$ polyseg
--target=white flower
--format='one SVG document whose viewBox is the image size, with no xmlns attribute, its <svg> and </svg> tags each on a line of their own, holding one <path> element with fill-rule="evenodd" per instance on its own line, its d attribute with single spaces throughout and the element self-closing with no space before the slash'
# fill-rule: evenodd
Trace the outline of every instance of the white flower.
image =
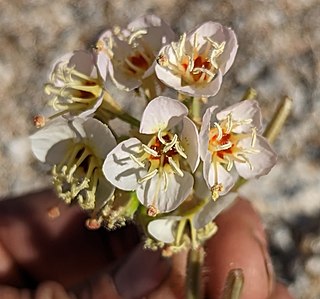
<svg viewBox="0 0 320 299">
<path fill-rule="evenodd" d="M 111 63 L 107 66 L 111 79 L 118 88 L 128 90 L 132 90 L 140 86 L 144 80 L 154 73 L 155 59 L 162 46 L 170 42 L 175 38 L 175 34 L 168 25 L 155 15 L 147 15 L 137 19 L 129 24 L 126 29 L 121 29 L 117 27 L 113 30 L 108 30 L 101 35 L 97 44 L 98 56 L 98 60 L 102 59 L 106 56 L 110 58 Z"/>
<path fill-rule="evenodd" d="M 214 199 L 228 192 L 234 184 L 237 176 L 231 172 L 234 165 L 238 174 L 245 179 L 257 178 L 268 173 L 276 162 L 276 155 L 265 138 L 258 134 L 262 130 L 260 109 L 257 102 L 252 100 L 247 100 L 236 104 L 218 113 L 215 121 L 211 122 L 212 114 L 218 106 L 213 106 L 207 109 L 203 117 L 202 125 L 199 136 L 200 140 L 200 153 L 203 164 L 203 172 L 204 178 L 208 186 L 211 190 Z"/>
<path fill-rule="evenodd" d="M 152 135 L 146 145 L 136 138 L 131 138 L 119 144 L 108 155 L 103 166 L 103 171 L 107 179 L 118 188 L 124 190 L 136 190 L 139 201 L 148 208 L 149 215 L 155 215 L 158 213 L 169 212 L 177 208 L 191 193 L 194 181 L 192 175 L 184 169 L 188 166 L 193 173 L 199 164 L 199 146 L 198 135 L 196 127 L 190 119 L 186 117 L 188 112 L 187 108 L 181 102 L 165 97 L 158 97 L 149 103 L 143 114 L 139 133 Z"/>
<path fill-rule="evenodd" d="M 65 55 L 56 61 L 51 72 L 50 83 L 46 84 L 45 91 L 48 95 L 53 95 L 50 104 L 54 109 L 60 111 L 59 114 L 71 116 L 79 116 L 84 117 L 93 114 L 103 101 L 103 89 L 104 85 L 103 80 L 97 69 L 96 62 L 96 56 L 94 52 L 80 50 Z M 106 60 L 104 65 L 108 64 Z M 101 60 L 99 64 L 103 64 Z"/>
<path fill-rule="evenodd" d="M 40 161 L 45 162 L 53 166 L 53 182 L 57 190 L 59 197 L 63 199 L 67 204 L 74 200 L 78 201 L 81 207 L 88 210 L 100 210 L 112 196 L 115 188 L 104 178 L 101 168 L 107 153 L 117 144 L 109 128 L 96 119 L 90 118 L 86 120 L 77 117 L 70 121 L 63 118 L 57 118 L 31 136 L 31 145 L 33 153 Z"/>
<path fill-rule="evenodd" d="M 157 240 L 165 243 L 170 244 L 174 242 L 175 241 L 176 229 L 178 222 L 183 218 L 179 216 L 165 216 L 167 217 L 160 218 L 149 222 L 147 228 L 149 234 Z"/>
<path fill-rule="evenodd" d="M 235 34 L 230 28 L 225 27 L 218 23 L 211 22 L 207 22 L 188 33 L 183 34 L 178 42 L 172 43 L 163 47 L 157 59 L 158 64 L 155 69 L 157 77 L 165 84 L 173 88 L 182 93 L 194 96 L 205 96 L 207 97 L 216 95 L 220 88 L 223 76 L 229 69 L 234 61 L 238 46 Z"/>
<path fill-rule="evenodd" d="M 234 201 L 238 195 L 232 192 L 224 196 L 218 201 L 214 201 L 210 199 L 206 204 L 201 207 L 198 211 L 191 215 L 186 216 L 176 215 L 172 215 L 163 217 L 153 220 L 148 223 L 147 229 L 149 234 L 154 238 L 159 241 L 163 242 L 167 244 L 172 244 L 176 241 L 177 237 L 177 228 L 180 221 L 185 222 L 187 219 L 191 221 L 192 228 L 196 230 L 201 234 L 199 230 L 203 229 L 202 235 L 206 238 L 206 234 L 211 236 L 212 230 L 211 232 L 212 227 L 215 231 L 215 228 L 210 225 L 213 220 L 223 211 L 229 207 Z M 191 235 L 194 239 L 196 237 Z"/>
</svg>

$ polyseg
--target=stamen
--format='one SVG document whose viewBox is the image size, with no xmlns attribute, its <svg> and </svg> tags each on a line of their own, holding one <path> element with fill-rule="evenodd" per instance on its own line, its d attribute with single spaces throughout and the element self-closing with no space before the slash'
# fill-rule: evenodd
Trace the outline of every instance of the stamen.
<svg viewBox="0 0 320 299">
<path fill-rule="evenodd" d="M 163 152 L 165 153 L 169 151 L 175 144 L 177 142 L 178 136 L 175 134 L 170 142 L 166 144 L 164 148 L 163 147 Z"/>
<path fill-rule="evenodd" d="M 225 157 L 225 158 L 227 161 L 228 162 L 227 167 L 227 171 L 230 172 L 233 166 L 233 160 L 228 156 Z"/>
<path fill-rule="evenodd" d="M 251 146 L 252 148 L 255 147 L 256 141 L 256 128 L 252 128 L 252 133 Z"/>
<path fill-rule="evenodd" d="M 154 170 L 150 172 L 146 175 L 140 179 L 139 178 L 138 183 L 140 183 L 140 184 L 151 179 L 158 173 L 158 169 L 154 169 Z"/>
<path fill-rule="evenodd" d="M 198 46 L 198 35 L 196 32 L 194 35 L 193 46 L 196 50 Z"/>
<path fill-rule="evenodd" d="M 174 169 L 175 173 L 181 177 L 185 176 L 184 175 L 182 171 L 179 167 L 177 163 L 174 161 L 172 157 L 168 157 L 168 161 L 170 165 Z"/>
<path fill-rule="evenodd" d="M 221 144 L 216 145 L 216 151 L 226 150 L 232 147 L 233 146 L 232 142 L 228 141 L 227 143 L 220 145 Z"/>
<path fill-rule="evenodd" d="M 138 30 L 132 33 L 129 38 L 128 41 L 129 44 L 133 44 L 132 43 L 136 38 L 140 38 L 143 35 L 147 34 L 147 30 L 145 29 L 142 29 Z"/>
<path fill-rule="evenodd" d="M 158 152 L 152 149 L 146 145 L 144 144 L 142 144 L 142 147 L 145 152 L 155 157 L 158 157 L 159 156 Z"/>
<path fill-rule="evenodd" d="M 131 160 L 132 160 L 136 163 L 141 167 L 145 167 L 145 164 L 136 157 L 134 155 L 130 154 L 130 156 Z"/>
<path fill-rule="evenodd" d="M 218 135 L 216 139 L 218 141 L 220 141 L 222 139 L 223 135 L 223 131 L 219 123 L 215 122 L 214 121 L 214 126 L 216 127 L 218 131 Z"/>
<path fill-rule="evenodd" d="M 142 70 L 134 64 L 127 58 L 125 58 L 125 62 L 129 67 L 130 68 L 136 72 L 138 73 L 138 72 Z"/>
<path fill-rule="evenodd" d="M 230 133 L 233 127 L 233 124 L 232 115 L 230 112 L 227 116 L 227 128 L 226 132 L 229 133 Z"/>
<path fill-rule="evenodd" d="M 187 155 L 186 155 L 182 146 L 181 146 L 179 141 L 177 141 L 175 145 L 175 148 L 176 150 L 180 155 L 181 156 L 186 159 L 187 159 Z"/>
<path fill-rule="evenodd" d="M 178 57 L 181 58 L 183 56 L 184 52 L 185 45 L 186 39 L 186 33 L 183 33 L 183 34 L 180 39 L 178 43 Z"/>
<path fill-rule="evenodd" d="M 162 130 L 159 130 L 157 136 L 159 140 L 163 145 L 167 145 L 167 143 L 162 136 Z"/>
<path fill-rule="evenodd" d="M 168 179 L 168 175 L 166 171 L 165 171 L 161 174 L 163 174 L 164 182 L 164 191 L 166 192 L 168 188 L 168 182 L 169 184 Z"/>
</svg>

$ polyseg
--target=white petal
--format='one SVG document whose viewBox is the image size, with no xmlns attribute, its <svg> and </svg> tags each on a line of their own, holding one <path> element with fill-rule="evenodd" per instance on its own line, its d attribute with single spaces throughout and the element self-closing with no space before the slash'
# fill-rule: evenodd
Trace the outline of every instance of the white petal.
<svg viewBox="0 0 320 299">
<path fill-rule="evenodd" d="M 252 171 L 247 163 L 243 163 L 235 162 L 235 166 L 240 176 L 246 179 L 257 178 L 268 173 L 276 163 L 277 159 L 277 156 L 265 138 L 261 136 L 256 136 L 256 140 L 254 149 L 259 150 L 259 153 L 247 154 L 247 156 L 253 168 Z M 251 144 L 251 138 L 245 138 L 239 142 L 239 147 L 246 148 L 250 148 Z"/>
<path fill-rule="evenodd" d="M 194 183 L 194 195 L 198 198 L 205 198 L 209 196 L 210 196 L 211 193 L 203 176 L 203 164 L 200 164 L 199 168 L 197 170 L 194 175 L 195 182 Z"/>
<path fill-rule="evenodd" d="M 187 34 L 187 38 L 192 44 L 194 39 L 194 35 L 197 34 L 198 42 L 198 46 L 202 47 L 201 46 L 206 43 L 206 41 L 205 37 L 212 37 L 218 32 L 222 30 L 223 26 L 219 23 L 208 21 L 198 26 Z"/>
<path fill-rule="evenodd" d="M 148 46 L 153 52 L 156 56 L 162 46 L 169 43 L 175 39 L 175 34 L 171 28 L 164 21 L 158 17 L 154 15 L 146 15 L 135 20 L 128 25 L 128 28 L 133 31 L 141 29 L 147 29 L 147 33 L 142 36 L 143 42 L 148 45 Z"/>
<path fill-rule="evenodd" d="M 156 239 L 163 242 L 168 244 L 173 243 L 175 239 L 174 234 L 174 229 L 177 223 L 181 217 L 173 216 L 169 216 L 167 217 L 158 219 L 151 221 L 148 225 L 147 230 L 148 228 L 148 233 Z"/>
<path fill-rule="evenodd" d="M 73 67 L 79 72 L 88 76 L 96 77 L 97 73 L 96 75 L 94 60 L 95 59 L 92 52 L 81 50 L 77 50 L 79 51 L 74 51 L 73 55 L 70 58 L 68 65 L 69 67 Z"/>
<path fill-rule="evenodd" d="M 99 179 L 99 181 L 95 195 L 95 210 L 99 210 L 98 211 L 103 208 L 108 201 L 109 200 L 110 200 L 114 193 L 115 188 L 109 181 L 108 182 L 104 176 L 100 176 Z"/>
<path fill-rule="evenodd" d="M 202 160 L 204 161 L 207 153 L 208 152 L 209 134 L 211 126 L 211 118 L 214 111 L 218 106 L 212 106 L 208 108 L 207 108 L 203 116 L 202 123 L 199 135 L 200 149 L 200 155 Z"/>
<path fill-rule="evenodd" d="M 181 144 L 187 156 L 187 161 L 190 166 L 192 172 L 194 172 L 198 166 L 199 164 L 200 159 L 199 150 L 199 140 L 198 131 L 196 126 L 189 118 L 185 117 L 183 119 L 183 126 L 180 135 Z"/>
<path fill-rule="evenodd" d="M 229 113 L 233 114 L 232 115 L 232 119 L 239 121 L 248 119 L 252 119 L 252 123 L 248 125 L 243 125 L 236 128 L 233 132 L 238 133 L 249 132 L 253 126 L 256 128 L 258 132 L 262 130 L 262 121 L 261 110 L 257 101 L 253 100 L 246 100 L 235 104 L 223 110 L 217 114 L 217 119 L 221 121 L 226 118 Z"/>
<path fill-rule="evenodd" d="M 107 78 L 110 61 L 110 58 L 102 51 L 98 52 L 97 51 L 96 58 L 96 62 L 97 68 L 99 72 L 99 74 L 104 81 L 106 81 Z"/>
<path fill-rule="evenodd" d="M 137 30 L 146 28 L 154 26 L 161 26 L 162 22 L 163 22 L 160 18 L 155 15 L 151 14 L 147 14 L 149 15 L 142 16 L 129 23 L 127 27 L 129 29 L 132 31 L 136 31 Z"/>
<path fill-rule="evenodd" d="M 217 201 L 210 200 L 208 204 L 207 204 L 194 216 L 193 220 L 193 224 L 194 228 L 199 229 L 203 227 L 209 223 L 217 217 L 220 213 L 226 209 L 233 203 L 237 196 L 237 193 L 231 192 L 224 196 L 219 198 Z"/>
<path fill-rule="evenodd" d="M 133 90 L 141 85 L 141 81 L 139 77 L 131 75 L 123 70 L 123 65 L 124 61 L 128 56 L 132 55 L 132 49 L 130 45 L 126 42 L 121 40 L 116 37 L 114 37 L 116 45 L 113 50 L 114 51 L 114 55 L 110 61 L 109 73 L 110 77 L 117 88 L 129 91 Z"/>
<path fill-rule="evenodd" d="M 96 156 L 102 159 L 105 159 L 106 155 L 116 146 L 116 142 L 115 138 L 110 130 L 107 125 L 104 124 L 98 120 L 91 118 L 86 120 L 83 125 L 88 141 Z"/>
<path fill-rule="evenodd" d="M 68 123 L 70 127 L 71 128 L 75 131 L 77 135 L 77 139 L 82 139 L 86 137 L 86 134 L 84 129 L 83 124 L 85 121 L 85 119 L 81 117 L 73 117 Z"/>
<path fill-rule="evenodd" d="M 129 155 L 137 156 L 141 149 L 141 142 L 135 138 L 131 138 L 117 145 L 107 156 L 102 169 L 105 176 L 113 185 L 120 189 L 129 191 L 131 190 L 135 190 L 139 184 L 138 180 L 145 176 L 147 172 L 146 169 L 138 165 Z"/>
<path fill-rule="evenodd" d="M 216 73 L 216 77 L 212 81 L 207 84 L 199 86 L 195 84 L 193 85 L 181 85 L 181 77 L 175 75 L 170 71 L 163 67 L 157 64 L 155 68 L 155 71 L 158 78 L 161 81 L 166 85 L 171 87 L 176 90 L 184 94 L 201 97 L 201 96 L 208 97 L 216 95 L 218 92 L 222 83 L 222 74 L 220 70 Z"/>
<path fill-rule="evenodd" d="M 217 166 L 217 176 L 218 178 L 216 180 L 216 173 L 212 162 L 211 161 L 211 154 L 209 151 L 206 156 L 206 158 L 203 165 L 203 174 L 205 181 L 206 181 L 209 188 L 213 187 L 216 183 L 223 185 L 223 189 L 220 193 L 220 195 L 223 195 L 230 191 L 230 190 L 233 186 L 235 182 L 235 177 L 223 167 L 219 164 Z"/>
<path fill-rule="evenodd" d="M 142 116 L 140 128 L 140 133 L 147 134 L 152 134 L 156 133 L 160 130 L 169 129 L 173 127 L 179 123 L 182 119 L 182 118 L 188 114 L 188 110 L 186 106 L 177 100 L 162 96 L 159 96 L 150 102 L 147 106 Z"/>
<path fill-rule="evenodd" d="M 205 37 L 209 37 L 214 41 L 220 44 L 225 41 L 224 51 L 218 58 L 219 69 L 220 69 L 223 76 L 230 68 L 234 61 L 237 52 L 238 46 L 237 39 L 235 34 L 233 30 L 218 23 L 210 21 L 201 25 L 193 30 L 189 34 L 188 32 L 187 38 L 191 41 L 193 41 L 195 32 L 198 36 L 198 42 L 200 46 L 206 43 Z"/>
<path fill-rule="evenodd" d="M 183 177 L 181 177 L 172 173 L 168 175 L 168 181 L 167 190 L 165 187 L 165 179 L 157 175 L 140 185 L 137 190 L 137 196 L 140 202 L 146 207 L 153 206 L 157 209 L 159 213 L 164 213 L 169 212 L 177 208 L 190 194 L 192 190 L 193 186 L 193 178 L 191 174 L 183 171 Z"/>
<path fill-rule="evenodd" d="M 91 103 L 90 107 L 89 107 L 85 110 L 77 115 L 82 118 L 87 118 L 93 116 L 93 115 L 100 106 L 102 104 L 103 100 L 104 91 L 102 89 L 101 92 L 100 96 L 96 99 L 94 103 Z M 70 118 L 69 116 L 69 119 L 72 119 L 72 114 Z"/>
<path fill-rule="evenodd" d="M 238 45 L 237 38 L 233 30 L 229 28 L 225 27 L 223 27 L 221 34 L 223 37 L 220 38 L 220 32 L 219 32 L 214 36 L 214 40 L 215 40 L 222 42 L 219 40 L 226 41 L 225 47 L 223 52 L 219 58 L 219 63 L 220 61 L 219 67 L 223 75 L 229 70 L 233 63 L 235 59 L 236 53 L 237 55 Z"/>
<path fill-rule="evenodd" d="M 38 160 L 42 162 L 46 162 L 46 157 L 49 150 L 51 148 L 56 144 L 62 141 L 69 140 L 77 137 L 75 131 L 71 128 L 66 120 L 62 118 L 59 118 L 49 123 L 44 127 L 38 130 L 37 132 L 30 136 L 31 142 L 31 147 L 32 151 Z M 66 150 L 66 143 L 64 143 L 63 149 Z"/>
</svg>

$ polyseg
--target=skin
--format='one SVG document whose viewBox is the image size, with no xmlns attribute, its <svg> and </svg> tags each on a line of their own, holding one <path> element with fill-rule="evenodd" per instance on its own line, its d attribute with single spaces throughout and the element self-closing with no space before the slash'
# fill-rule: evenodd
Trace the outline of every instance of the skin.
<svg viewBox="0 0 320 299">
<path fill-rule="evenodd" d="M 136 227 L 130 225 L 112 232 L 102 229 L 91 231 L 86 228 L 84 224 L 87 217 L 77 206 L 66 206 L 49 190 L 39 192 L 0 202 L 0 299 L 99 299 L 103 298 L 114 299 L 127 299 L 140 298 L 147 295 L 149 299 L 165 298 L 170 299 L 184 298 L 185 269 L 187 252 L 183 251 L 172 258 L 164 258 L 157 252 L 143 250 Z M 276 283 L 267 249 L 267 243 L 261 222 L 257 214 L 248 201 L 239 198 L 236 203 L 216 219 L 219 229 L 217 234 L 207 242 L 205 262 L 203 273 L 204 289 L 205 298 L 220 299 L 222 295 L 228 271 L 232 268 L 243 268 L 245 282 L 241 299 L 292 299 L 286 288 Z M 48 210 L 58 205 L 61 215 L 55 218 L 48 217 Z"/>
</svg>

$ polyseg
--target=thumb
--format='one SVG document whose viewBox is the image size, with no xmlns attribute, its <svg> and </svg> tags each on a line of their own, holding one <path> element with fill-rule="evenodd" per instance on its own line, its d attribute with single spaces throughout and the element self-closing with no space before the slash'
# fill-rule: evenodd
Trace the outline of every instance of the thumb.
<svg viewBox="0 0 320 299">
<path fill-rule="evenodd" d="M 96 299 L 100 298 L 121 299 L 119 298 L 130 299 L 140 298 L 149 293 L 160 285 L 167 275 L 171 267 L 170 260 L 163 257 L 160 252 L 147 250 L 146 251 L 140 243 L 127 257 L 118 263 L 108 271 L 100 273 L 94 277 L 83 287 L 75 292 L 81 298 L 89 298 Z"/>
</svg>

